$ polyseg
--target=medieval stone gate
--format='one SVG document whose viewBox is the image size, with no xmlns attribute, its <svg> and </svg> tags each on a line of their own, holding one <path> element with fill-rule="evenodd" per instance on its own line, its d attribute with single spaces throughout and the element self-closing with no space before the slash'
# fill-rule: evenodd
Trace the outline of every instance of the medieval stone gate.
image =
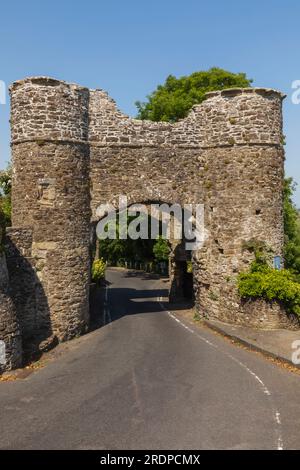
<svg viewBox="0 0 300 470">
<path fill-rule="evenodd" d="M 103 90 L 93 90 L 45 77 L 35 77 L 16 82 L 11 87 L 12 156 L 13 160 L 12 225 L 7 234 L 7 260 L 11 290 L 15 312 L 6 312 L 3 333 L 10 354 L 17 348 L 16 339 L 20 333 L 23 344 L 67 340 L 87 330 L 89 316 L 90 250 L 91 226 L 97 220 L 96 209 L 101 203 L 116 202 L 119 194 L 126 194 L 130 203 L 157 201 L 173 203 L 203 203 L 205 207 L 205 226 L 209 235 L 202 250 L 193 253 L 194 287 L 196 306 L 200 315 L 230 322 L 274 326 L 285 323 L 286 318 L 278 306 L 243 304 L 238 296 L 235 281 L 237 274 L 248 267 L 254 256 L 246 247 L 250 240 L 264 241 L 273 251 L 274 255 L 282 256 L 283 236 L 282 200 L 284 152 L 282 145 L 282 94 L 270 89 L 234 89 L 208 93 L 204 102 L 194 107 L 187 117 L 176 124 L 141 121 L 129 118 L 118 110 L 113 100 Z"/>
</svg>

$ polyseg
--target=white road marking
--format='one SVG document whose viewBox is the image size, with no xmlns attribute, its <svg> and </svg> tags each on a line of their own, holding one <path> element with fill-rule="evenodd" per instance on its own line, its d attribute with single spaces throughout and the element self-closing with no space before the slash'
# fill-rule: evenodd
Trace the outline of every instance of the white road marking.
<svg viewBox="0 0 300 470">
<path fill-rule="evenodd" d="M 105 286 L 105 295 L 103 313 L 104 313 L 103 320 L 103 324 L 106 325 L 106 320 L 108 317 L 108 323 L 111 323 L 111 316 L 109 307 L 108 296 L 108 288 L 109 287 Z"/>
<path fill-rule="evenodd" d="M 243 368 L 258 382 L 263 393 L 269 397 L 270 404 L 271 410 L 272 408 L 273 419 L 275 423 L 276 435 L 277 433 L 276 446 L 277 450 L 283 450 L 282 428 L 281 417 L 280 413 L 276 408 L 270 391 L 264 383 L 262 379 L 245 364 L 229 353 L 224 352 L 224 354 Z M 157 299 L 162 309 L 173 319 L 185 329 L 194 334 L 207 344 L 212 347 L 218 350 L 220 348 L 216 344 L 211 342 L 201 335 L 196 331 L 184 324 L 181 320 L 176 317 L 176 315 L 167 310 L 164 306 L 162 297 L 158 297 Z"/>
</svg>

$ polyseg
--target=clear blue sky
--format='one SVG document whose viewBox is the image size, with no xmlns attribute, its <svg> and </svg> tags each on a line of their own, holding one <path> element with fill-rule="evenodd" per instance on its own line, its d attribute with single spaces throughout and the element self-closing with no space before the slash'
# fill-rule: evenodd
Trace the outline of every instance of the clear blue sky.
<svg viewBox="0 0 300 470">
<path fill-rule="evenodd" d="M 198 0 L 105 0 L 87 0 L 83 2 L 74 0 L 28 0 L 1 1 L 1 26 L 0 30 L 1 52 L 0 79 L 8 84 L 15 80 L 34 75 L 47 75 L 88 86 L 106 89 L 117 102 L 120 109 L 133 116 L 136 112 L 134 101 L 141 100 L 170 74 L 179 76 L 216 66 L 236 72 L 246 72 L 254 81 L 254 85 L 279 89 L 288 95 L 284 107 L 287 161 L 285 170 L 300 184 L 300 170 L 299 166 L 300 148 L 299 141 L 300 107 L 291 103 L 291 83 L 300 78 L 299 46 L 300 42 L 300 0 L 253 0 L 249 3 L 235 0 L 214 0 L 214 2 Z M 4 167 L 10 156 L 9 145 L 9 104 L 0 106 L 0 168 Z M 296 202 L 300 208 L 300 188 L 297 189 Z"/>
</svg>

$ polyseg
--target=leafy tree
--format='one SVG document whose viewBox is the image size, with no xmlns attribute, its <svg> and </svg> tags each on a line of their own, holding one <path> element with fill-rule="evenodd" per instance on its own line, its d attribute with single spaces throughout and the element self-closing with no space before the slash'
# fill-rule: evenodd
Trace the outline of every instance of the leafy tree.
<svg viewBox="0 0 300 470">
<path fill-rule="evenodd" d="M 156 241 L 153 247 L 153 253 L 156 261 L 160 262 L 161 261 L 168 261 L 170 250 L 170 248 L 167 240 L 160 236 Z"/>
<path fill-rule="evenodd" d="M 147 96 L 148 102 L 136 102 L 138 113 L 137 118 L 145 120 L 175 122 L 182 118 L 186 117 L 193 105 L 201 103 L 204 99 L 205 93 L 211 91 L 239 87 L 251 87 L 252 80 L 247 78 L 246 74 L 242 73 L 235 74 L 219 68 L 214 67 L 206 71 L 195 72 L 188 76 L 177 78 L 170 74 L 163 85 L 159 85 L 156 90 Z"/>
<path fill-rule="evenodd" d="M 284 221 L 285 243 L 284 250 L 285 264 L 286 268 L 291 269 L 300 274 L 300 222 L 299 213 L 295 205 L 292 200 L 292 197 L 296 187 L 296 184 L 292 178 L 286 178 L 284 185 Z"/>
<path fill-rule="evenodd" d="M 105 261 L 107 261 L 112 264 L 115 264 L 121 260 L 149 261 L 153 260 L 153 246 L 156 241 L 149 239 L 141 239 L 133 240 L 130 238 L 124 239 L 120 238 L 120 232 L 121 228 L 117 220 L 116 227 L 116 239 L 99 239 L 99 252 Z M 128 216 L 127 221 L 127 228 L 131 221 L 136 218 L 133 216 Z M 148 218 L 149 232 L 150 234 L 150 217 L 144 216 Z M 111 222 L 113 229 L 114 227 L 114 222 Z"/>
<path fill-rule="evenodd" d="M 7 169 L 2 171 L 0 171 L 0 204 L 2 208 L 2 212 L 3 212 L 6 225 L 10 225 L 11 221 L 11 182 L 12 172 L 11 165 L 8 165 Z"/>
</svg>

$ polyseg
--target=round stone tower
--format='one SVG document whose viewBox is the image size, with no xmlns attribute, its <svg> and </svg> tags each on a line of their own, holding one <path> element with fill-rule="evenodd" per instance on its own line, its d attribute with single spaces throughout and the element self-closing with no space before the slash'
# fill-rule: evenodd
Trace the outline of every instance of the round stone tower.
<svg viewBox="0 0 300 470">
<path fill-rule="evenodd" d="M 90 229 L 89 170 L 88 121 L 89 94 L 88 89 L 45 77 L 35 77 L 16 82 L 11 87 L 11 115 L 13 172 L 12 191 L 12 228 L 9 233 L 10 247 L 14 260 L 11 264 L 21 267 L 15 276 L 16 284 L 15 289 L 16 298 L 22 290 L 22 277 L 27 290 L 24 296 L 23 302 L 27 310 L 20 305 L 20 317 L 23 334 L 28 341 L 37 339 L 41 342 L 52 337 L 61 340 L 69 339 L 86 330 L 88 323 L 88 296 L 90 269 L 89 243 Z"/>
<path fill-rule="evenodd" d="M 253 88 L 254 89 L 231 89 L 207 94 L 207 100 L 198 108 L 201 114 L 203 155 L 206 161 L 205 186 L 205 222 L 208 235 L 205 247 L 196 254 L 196 298 L 199 311 L 211 318 L 232 322 L 265 326 L 277 326 L 282 322 L 286 322 L 286 315 L 282 314 L 278 305 L 274 306 L 273 310 L 264 303 L 260 306 L 256 303 L 241 303 L 237 292 L 236 279 L 239 272 L 247 270 L 254 258 L 254 250 L 262 245 L 270 257 L 270 264 L 277 257 L 282 257 L 284 237 L 283 228 L 283 196 L 284 158 L 282 126 L 282 94 L 273 90 Z"/>
</svg>

